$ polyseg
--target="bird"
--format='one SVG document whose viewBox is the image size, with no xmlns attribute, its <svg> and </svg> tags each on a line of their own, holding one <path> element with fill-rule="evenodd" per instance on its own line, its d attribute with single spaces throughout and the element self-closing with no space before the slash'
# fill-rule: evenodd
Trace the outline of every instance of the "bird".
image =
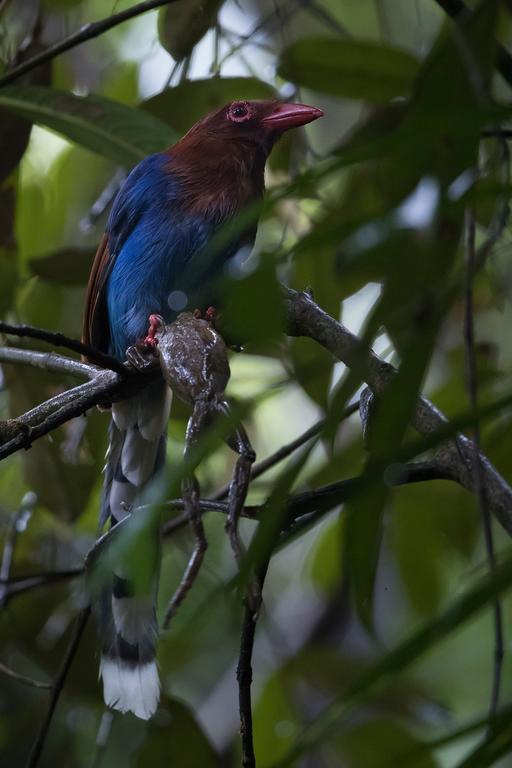
<svg viewBox="0 0 512 768">
<path fill-rule="evenodd" d="M 127 348 L 145 341 L 149 315 L 158 314 L 169 324 L 185 309 L 203 309 L 216 300 L 219 282 L 231 260 L 252 247 L 257 229 L 253 223 L 223 240 L 217 234 L 248 207 L 263 200 L 265 163 L 274 144 L 287 130 L 304 125 L 324 116 L 321 110 L 311 106 L 274 100 L 258 101 L 236 100 L 203 116 L 174 146 L 143 159 L 129 174 L 113 204 L 104 233 L 91 268 L 86 297 L 82 338 L 85 343 L 124 362 Z M 156 656 L 157 630 L 156 604 L 158 573 L 152 578 L 150 588 L 142 595 L 129 579 L 129 564 L 115 573 L 97 601 L 101 651 L 100 672 L 105 702 L 110 707 L 148 720 L 155 712 L 161 695 Z M 163 380 L 156 380 L 133 397 L 111 405 L 111 419 L 99 524 L 114 526 L 128 516 L 142 494 L 162 470 L 165 460 L 165 439 L 170 410 L 170 393 Z"/>
</svg>

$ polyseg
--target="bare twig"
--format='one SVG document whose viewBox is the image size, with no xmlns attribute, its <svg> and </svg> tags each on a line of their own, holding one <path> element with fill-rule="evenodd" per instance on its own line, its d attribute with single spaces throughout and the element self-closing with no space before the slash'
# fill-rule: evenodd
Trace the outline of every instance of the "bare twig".
<svg viewBox="0 0 512 768">
<path fill-rule="evenodd" d="M 36 688 L 41 689 L 52 689 L 52 683 L 41 682 L 18 673 L 1 663 L 0 664 L 0 673 L 1 673 L 25 685 Z"/>
<path fill-rule="evenodd" d="M 28 759 L 26 768 L 35 768 L 39 763 L 54 712 L 63 689 L 69 671 L 76 654 L 91 611 L 89 606 L 81 611 L 77 618 L 72 636 L 61 666 L 58 672 L 52 687 L 52 692 L 47 711 L 41 725 L 37 736 Z"/>
<path fill-rule="evenodd" d="M 255 576 L 258 586 L 258 592 L 259 606 L 255 606 L 253 600 L 246 598 L 244 608 L 244 613 L 240 644 L 239 658 L 237 668 L 237 678 L 239 689 L 239 710 L 241 727 L 240 727 L 242 747 L 242 768 L 255 768 L 256 764 L 253 740 L 251 687 L 252 683 L 252 662 L 256 625 L 258 618 L 262 592 L 270 558 L 268 556 L 260 566 Z"/>
<path fill-rule="evenodd" d="M 208 546 L 202 521 L 202 511 L 200 507 L 199 492 L 199 485 L 193 472 L 189 477 L 185 478 L 182 485 L 183 498 L 186 518 L 190 524 L 194 534 L 195 540 L 194 548 L 180 583 L 174 594 L 169 602 L 164 616 L 163 627 L 167 629 L 172 618 L 190 590 L 198 575 Z"/>
<path fill-rule="evenodd" d="M 32 492 L 28 492 L 23 498 L 20 507 L 13 515 L 8 528 L 4 543 L 1 565 L 0 566 L 0 609 L 6 605 L 8 598 L 8 591 L 4 583 L 9 579 L 19 530 L 23 528 L 33 509 L 37 501 L 37 496 Z"/>
<path fill-rule="evenodd" d="M 318 436 L 322 431 L 325 426 L 325 420 L 321 419 L 314 424 L 298 437 L 294 440 L 280 448 L 272 454 L 258 463 L 253 465 L 250 479 L 253 480 L 259 477 L 289 456 L 310 440 Z M 343 412 L 340 416 L 340 421 L 345 419 L 357 411 L 360 403 L 356 402 L 345 408 Z M 224 486 L 212 496 L 212 501 L 222 500 L 228 495 L 229 489 L 229 484 Z"/>
<path fill-rule="evenodd" d="M 475 246 L 475 234 L 476 224 L 473 210 L 468 208 L 466 215 L 466 237 L 465 252 L 466 272 L 464 338 L 465 343 L 467 387 L 470 404 L 475 412 L 478 407 L 478 389 L 476 367 L 474 319 L 473 308 L 473 278 L 476 255 Z M 496 571 L 496 559 L 493 536 L 491 515 L 489 510 L 483 476 L 483 470 L 480 451 L 481 439 L 479 422 L 476 422 L 473 429 L 473 462 L 475 482 L 475 489 L 483 526 L 485 546 L 490 574 Z M 494 654 L 493 677 L 489 709 L 489 717 L 487 736 L 492 732 L 499 704 L 504 648 L 502 612 L 500 598 L 496 595 L 492 601 L 492 607 L 494 630 Z"/>
<path fill-rule="evenodd" d="M 42 573 L 26 576 L 20 576 L 11 578 L 1 582 L 3 593 L 4 604 L 14 597 L 41 587 L 45 587 L 58 582 L 70 580 L 81 575 L 83 571 L 83 567 L 65 570 Z"/>
<path fill-rule="evenodd" d="M 295 494 L 287 500 L 287 514 L 283 521 L 283 533 L 296 533 L 300 527 L 308 526 L 320 519 L 330 510 L 348 500 L 365 482 L 364 475 L 342 480 L 316 489 Z M 457 472 L 444 458 L 409 464 L 392 465 L 386 475 L 386 481 L 392 486 L 441 479 L 457 481 Z M 6 590 L 6 600 L 35 589 L 77 578 L 85 572 L 82 566 L 73 569 L 15 577 L 2 582 Z M 162 525 L 162 536 L 168 537 L 189 524 L 190 520 L 188 513 L 185 512 Z M 228 503 L 203 499 L 198 502 L 201 515 L 213 511 L 228 515 Z M 257 520 L 264 516 L 266 509 L 266 503 L 260 505 L 246 506 L 241 510 L 241 516 L 247 519 Z M 111 529 L 92 546 L 85 559 L 86 562 L 93 558 L 117 530 L 119 525 Z M 161 505 L 168 509 L 185 510 L 186 506 L 184 499 L 172 499 Z M 142 506 L 135 509 L 134 513 L 147 507 Z"/>
<path fill-rule="evenodd" d="M 97 350 L 89 345 L 58 332 L 54 332 L 24 324 L 18 325 L 14 325 L 0 321 L 0 333 L 17 336 L 21 338 L 30 338 L 44 341 L 56 346 L 66 348 L 88 358 L 90 362 L 93 362 L 101 367 L 115 371 L 123 376 L 127 375 L 129 371 L 123 363 L 111 356 Z"/>
<path fill-rule="evenodd" d="M 66 52 L 88 40 L 92 39 L 128 20 L 154 9 L 176 1 L 177 0 L 145 0 L 145 1 L 102 20 L 84 25 L 78 30 L 62 40 L 8 71 L 0 80 L 0 87 L 13 82 L 28 72 L 33 70 L 44 63 L 52 60 L 62 53 Z"/>
</svg>

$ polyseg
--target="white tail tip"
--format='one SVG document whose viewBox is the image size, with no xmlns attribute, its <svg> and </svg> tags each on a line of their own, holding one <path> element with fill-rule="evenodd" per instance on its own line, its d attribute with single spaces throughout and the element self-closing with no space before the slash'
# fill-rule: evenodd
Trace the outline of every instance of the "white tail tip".
<svg viewBox="0 0 512 768">
<path fill-rule="evenodd" d="M 104 697 L 106 705 L 123 713 L 130 712 L 142 719 L 146 720 L 153 716 L 157 708 L 160 694 L 160 684 L 156 661 L 138 665 L 128 665 L 118 658 L 114 659 L 102 656 L 100 664 L 100 675 L 103 679 Z"/>
</svg>

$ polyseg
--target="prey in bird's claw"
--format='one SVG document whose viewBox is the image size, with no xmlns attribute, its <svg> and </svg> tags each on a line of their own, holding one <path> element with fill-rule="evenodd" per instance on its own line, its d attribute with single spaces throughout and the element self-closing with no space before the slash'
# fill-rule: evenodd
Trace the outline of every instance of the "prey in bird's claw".
<svg viewBox="0 0 512 768">
<path fill-rule="evenodd" d="M 255 454 L 243 426 L 238 423 L 224 394 L 230 375 L 226 344 L 212 324 L 217 312 L 211 306 L 202 317 L 198 311 L 182 313 L 174 322 L 166 326 L 161 318 L 152 314 L 150 330 L 156 343 L 152 348 L 159 360 L 162 373 L 168 385 L 175 395 L 194 407 L 187 426 L 184 459 L 188 459 L 201 434 L 216 415 L 226 416 L 233 425 L 233 431 L 226 437 L 226 442 L 238 455 L 228 494 L 228 512 L 225 526 L 236 561 L 240 567 L 246 551 L 239 535 L 238 524 L 245 501 Z M 207 546 L 199 503 L 200 495 L 198 482 L 192 471 L 183 482 L 182 493 L 186 509 L 195 538 L 195 546 L 181 582 L 169 603 L 165 614 L 164 627 L 168 626 L 170 620 L 192 586 L 201 566 Z M 261 591 L 257 579 L 252 575 L 248 585 L 248 603 L 254 614 L 258 613 L 261 603 Z"/>
</svg>

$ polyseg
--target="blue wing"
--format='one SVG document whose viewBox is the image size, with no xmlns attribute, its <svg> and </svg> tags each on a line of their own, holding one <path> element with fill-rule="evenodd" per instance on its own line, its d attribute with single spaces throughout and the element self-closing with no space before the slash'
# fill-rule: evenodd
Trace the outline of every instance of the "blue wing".
<svg viewBox="0 0 512 768">
<path fill-rule="evenodd" d="M 153 155 L 141 162 L 129 176 L 112 209 L 107 228 L 108 246 L 110 258 L 106 288 L 110 340 L 109 351 L 124 360 L 126 348 L 145 335 L 148 327 L 148 318 L 151 313 L 161 314 L 168 322 L 191 301 L 191 292 L 196 289 L 194 274 L 197 270 L 191 262 L 192 256 L 204 250 L 214 231 L 214 223 L 202 217 L 186 214 L 181 210 L 179 181 L 168 172 L 165 155 Z"/>
</svg>

